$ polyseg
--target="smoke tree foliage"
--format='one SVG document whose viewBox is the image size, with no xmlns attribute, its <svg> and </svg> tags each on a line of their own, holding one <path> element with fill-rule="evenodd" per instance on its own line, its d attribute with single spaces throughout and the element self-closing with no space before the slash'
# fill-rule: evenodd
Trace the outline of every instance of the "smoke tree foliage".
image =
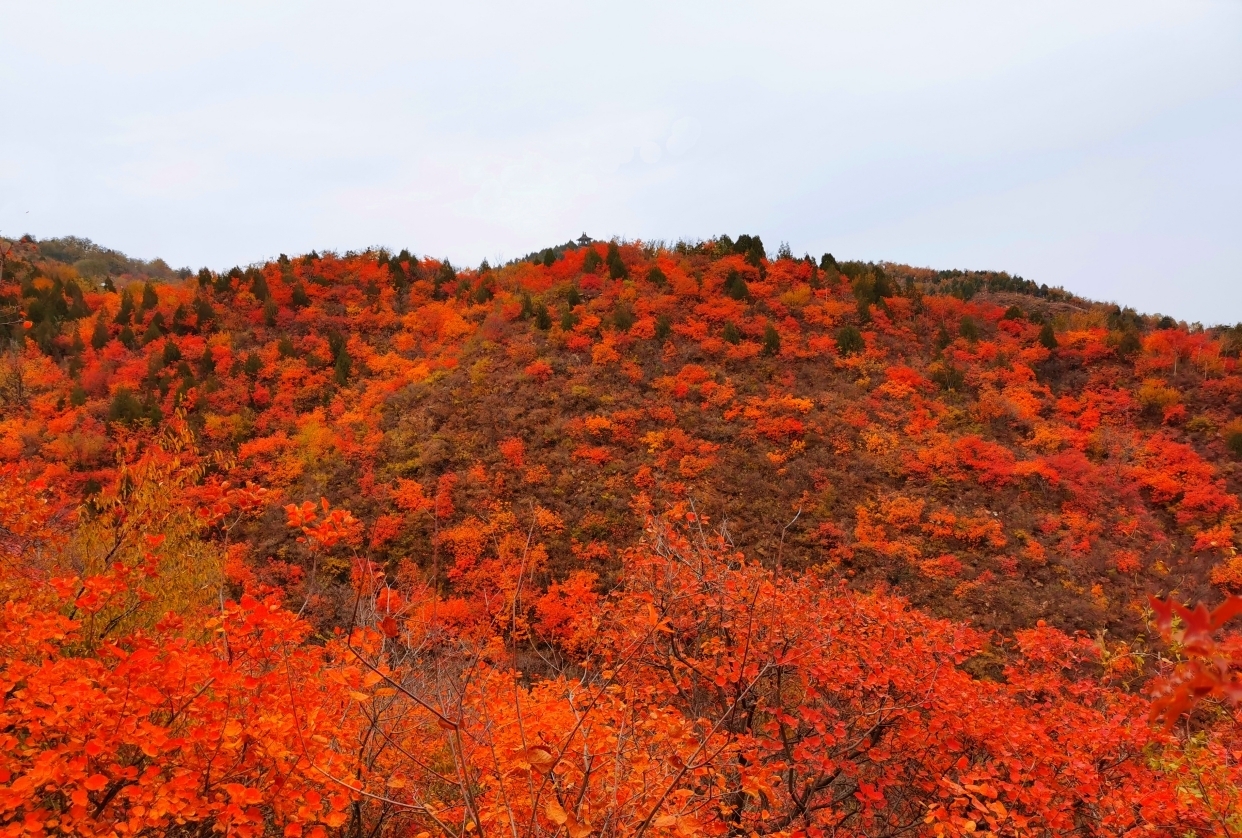
<svg viewBox="0 0 1242 838">
<path fill-rule="evenodd" d="M 769 252 L 755 235 L 674 245 L 583 238 L 477 271 L 403 252 L 313 253 L 230 270 L 174 271 L 76 239 L 0 242 L 0 833 L 7 835 L 557 836 L 1239 835 L 1242 561 L 1238 554 L 1242 329 L 1205 329 L 1086 300 L 1006 273 L 944 271 Z"/>
</svg>

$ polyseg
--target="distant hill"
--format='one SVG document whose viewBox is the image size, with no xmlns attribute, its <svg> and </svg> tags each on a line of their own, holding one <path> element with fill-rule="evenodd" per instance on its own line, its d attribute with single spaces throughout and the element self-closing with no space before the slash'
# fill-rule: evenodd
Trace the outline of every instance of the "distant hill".
<svg viewBox="0 0 1242 838">
<path fill-rule="evenodd" d="M 101 281 L 107 278 L 118 279 L 122 278 L 147 279 L 169 282 L 183 279 L 192 274 L 189 269 L 173 270 L 160 257 L 147 261 L 129 257 L 122 253 L 99 245 L 86 238 L 68 236 L 35 241 L 29 237 L 22 241 L 37 248 L 37 252 L 42 259 L 70 266 L 84 279 Z"/>
</svg>

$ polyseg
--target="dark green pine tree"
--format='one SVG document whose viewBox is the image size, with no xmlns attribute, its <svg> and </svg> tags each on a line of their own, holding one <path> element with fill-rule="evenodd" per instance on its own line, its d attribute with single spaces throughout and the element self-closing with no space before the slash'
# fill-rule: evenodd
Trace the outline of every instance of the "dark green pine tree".
<svg viewBox="0 0 1242 838">
<path fill-rule="evenodd" d="M 1048 322 L 1043 325 L 1039 334 L 1039 341 L 1044 347 L 1050 350 L 1054 350 L 1059 346 L 1056 336 L 1055 331 L 1051 322 Z"/>
<path fill-rule="evenodd" d="M 749 290 L 746 281 L 740 272 L 736 270 L 730 270 L 726 278 L 722 288 L 726 295 L 735 300 L 743 300 L 747 298 L 749 294 Z"/>
<path fill-rule="evenodd" d="M 839 353 L 845 357 L 862 351 L 866 348 L 864 338 L 858 328 L 852 325 L 847 325 L 838 330 L 836 341 Z"/>
<path fill-rule="evenodd" d="M 97 318 L 91 340 L 91 345 L 96 350 L 101 350 L 107 344 L 110 339 L 109 331 L 103 320 L 102 314 Z"/>
<path fill-rule="evenodd" d="M 606 260 L 609 270 L 610 279 L 621 279 L 627 276 L 628 272 L 621 258 L 617 244 L 614 242 L 609 242 Z"/>
<path fill-rule="evenodd" d="M 120 306 L 118 313 L 114 321 L 118 325 L 128 325 L 132 323 L 134 308 L 133 299 L 128 286 L 122 292 Z"/>
<path fill-rule="evenodd" d="M 780 336 L 774 325 L 768 324 L 765 329 L 762 344 L 762 349 L 764 354 L 770 356 L 775 356 L 779 354 L 781 346 Z"/>
<path fill-rule="evenodd" d="M 352 368 L 352 360 L 346 348 L 342 347 L 337 354 L 334 369 L 334 374 L 335 380 L 338 385 L 343 386 L 348 382 Z"/>
</svg>

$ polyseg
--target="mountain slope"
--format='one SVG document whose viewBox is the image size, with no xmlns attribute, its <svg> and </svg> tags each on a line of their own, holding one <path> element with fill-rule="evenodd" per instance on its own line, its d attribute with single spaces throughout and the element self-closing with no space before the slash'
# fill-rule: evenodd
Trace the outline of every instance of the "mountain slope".
<svg viewBox="0 0 1242 838">
<path fill-rule="evenodd" d="M 1239 588 L 1240 330 L 1202 330 L 1084 300 L 1006 275 L 768 256 L 754 236 L 665 247 L 613 242 L 552 247 L 511 265 L 467 271 L 405 253 L 317 254 L 192 277 L 114 255 L 92 264 L 65 243 L 1 242 L 0 327 L 6 347 L 0 392 L 0 831 L 11 834 L 602 836 L 1226 835 L 1242 829 L 1237 708 L 1242 702 L 1242 638 L 1228 630 L 1242 597 L 1196 612 L 1144 596 L 1152 592 L 1215 602 Z"/>
<path fill-rule="evenodd" d="M 111 480 L 110 452 L 116 428 L 183 410 L 207 447 L 235 457 L 228 476 L 285 491 L 291 498 L 327 496 L 383 530 L 372 539 L 376 558 L 427 557 L 440 525 L 486 514 L 492 502 L 537 503 L 560 516 L 567 529 L 549 548 L 552 579 L 582 566 L 607 575 L 616 551 L 642 533 L 632 504 L 640 492 L 656 507 L 692 503 L 740 549 L 768 564 L 830 567 L 862 588 L 890 584 L 932 612 L 998 628 L 1028 626 L 1041 617 L 1065 628 L 1131 635 L 1140 630 L 1144 593 L 1174 591 L 1198 599 L 1242 583 L 1233 533 L 1238 521 L 1238 336 L 1230 331 L 1197 331 L 1081 300 L 1001 274 L 938 273 L 901 266 L 767 258 L 757 240 L 744 237 L 660 252 L 637 245 L 552 248 L 506 268 L 458 272 L 446 263 L 378 253 L 302 258 L 171 284 L 124 284 L 121 293 L 84 290 L 74 272 L 30 247 L 26 262 L 10 262 L 7 297 L 24 309 L 36 344 L 8 363 L 27 366 L 25 395 L 9 399 L 2 455 L 46 467 L 86 494 Z M 454 482 L 455 514 L 440 521 L 403 513 L 393 497 L 398 480 L 415 480 L 428 492 Z M 280 557 L 288 540 L 275 513 L 252 534 L 263 552 Z"/>
</svg>

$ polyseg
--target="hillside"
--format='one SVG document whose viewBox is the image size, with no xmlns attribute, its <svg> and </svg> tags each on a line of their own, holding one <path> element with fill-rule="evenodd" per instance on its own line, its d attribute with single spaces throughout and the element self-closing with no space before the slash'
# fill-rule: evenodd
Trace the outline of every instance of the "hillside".
<svg viewBox="0 0 1242 838">
<path fill-rule="evenodd" d="M 8 589 L 10 604 L 33 598 L 70 621 L 83 618 L 51 579 L 98 574 L 115 617 L 92 644 L 117 631 L 177 633 L 164 614 L 198 627 L 227 600 L 271 602 L 303 656 L 308 695 L 335 688 L 315 672 L 355 658 L 370 662 L 332 683 L 433 711 L 442 724 L 368 721 L 412 761 L 410 736 L 438 754 L 437 773 L 468 772 L 465 745 L 445 737 L 490 678 L 521 685 L 525 699 L 488 705 L 501 716 L 471 734 L 494 751 L 527 700 L 549 730 L 504 744 L 517 764 L 431 804 L 386 804 L 359 792 L 395 753 L 381 748 L 365 768 L 335 766 L 361 784 L 306 821 L 332 829 L 496 830 L 526 804 L 531 833 L 830 834 L 965 834 L 988 823 L 994 834 L 1225 834 L 1236 821 L 1236 726 L 1228 709 L 1201 712 L 1179 741 L 1146 726 L 1143 685 L 1169 668 L 1150 626 L 1149 594 L 1215 604 L 1242 590 L 1238 529 L 1242 522 L 1242 329 L 1202 329 L 1092 301 L 1001 273 L 948 271 L 767 253 L 756 236 L 688 244 L 567 243 L 507 265 L 466 270 L 403 251 L 305 255 L 227 271 L 175 272 L 73 240 L 12 242 L 0 281 L 0 472 L 3 545 L 22 569 Z M 634 814 L 593 791 L 591 761 L 555 778 L 588 709 L 548 684 L 615 682 L 649 609 L 651 632 L 698 638 L 657 647 L 650 683 L 622 682 L 629 708 L 665 720 L 640 732 L 646 755 L 625 757 L 626 771 L 655 770 L 661 741 L 696 769 L 661 775 L 674 801 L 631 787 Z M 748 673 L 748 650 L 725 676 L 702 675 L 695 663 L 731 645 L 741 622 L 703 628 L 725 597 L 745 615 L 757 656 L 795 642 L 820 649 L 790 708 L 725 725 L 745 699 L 781 704 L 787 687 L 756 687 L 785 663 Z M 504 786 L 512 770 L 575 790 L 489 814 L 472 797 Z M 1000 756 L 990 748 L 1010 724 L 1069 766 L 1048 777 L 1015 779 L 1029 743 Z M 899 706 L 933 683 L 922 720 L 866 727 L 865 714 Z M 880 694 L 832 693 L 889 657 Z M 715 773 L 703 748 L 724 730 L 737 735 L 718 747 L 738 764 Z M 798 727 L 820 714 L 843 725 L 833 745 Z M 1177 779 L 1189 759 L 1201 772 L 1197 804 Z M 164 580 L 125 600 L 134 567 Z M 1090 803 L 1068 774 L 1094 765 Z M 893 766 L 935 730 L 939 749 Z M 333 647 L 370 625 L 365 652 Z M 449 660 L 495 668 L 472 682 Z M 385 643 L 401 640 L 409 682 Z M 294 817 L 276 806 L 258 820 L 281 824 Z M 1145 800 L 1121 799 L 1133 788 L 1160 789 Z M 424 682 L 440 666 L 454 686 Z M 691 555 L 699 574 L 671 570 Z M 754 602 L 722 594 L 754 587 Z"/>
<path fill-rule="evenodd" d="M 454 480 L 455 523 L 486 514 L 492 503 L 538 503 L 561 517 L 567 529 L 548 547 L 551 577 L 583 566 L 607 575 L 617 548 L 634 542 L 643 527 L 633 501 L 642 492 L 656 508 L 690 502 L 749 556 L 795 568 L 830 565 L 865 589 L 886 581 L 932 612 L 992 628 L 1027 627 L 1042 617 L 1064 628 L 1134 635 L 1147 592 L 1212 599 L 1211 584 L 1242 585 L 1242 564 L 1232 565 L 1240 474 L 1236 465 L 1242 388 L 1236 362 L 1242 334 L 1196 331 L 1052 292 L 1001 274 L 938 273 L 901 266 L 767 258 L 745 238 L 662 252 L 640 246 L 550 249 L 516 265 L 480 272 L 380 253 L 300 258 L 170 284 L 119 281 L 120 294 L 79 288 L 75 272 L 33 250 L 30 262 L 10 262 L 7 300 L 21 304 L 39 352 L 8 360 L 2 456 L 59 475 L 80 499 L 112 480 L 115 429 L 183 411 L 205 447 L 237 459 L 224 476 L 280 491 L 290 499 L 327 497 L 383 531 L 371 549 L 384 563 L 433 553 L 433 525 L 404 518 L 392 495 L 397 480 L 415 480 L 428 491 Z M 279 559 L 288 540 L 274 512 L 249 537 Z"/>
</svg>

